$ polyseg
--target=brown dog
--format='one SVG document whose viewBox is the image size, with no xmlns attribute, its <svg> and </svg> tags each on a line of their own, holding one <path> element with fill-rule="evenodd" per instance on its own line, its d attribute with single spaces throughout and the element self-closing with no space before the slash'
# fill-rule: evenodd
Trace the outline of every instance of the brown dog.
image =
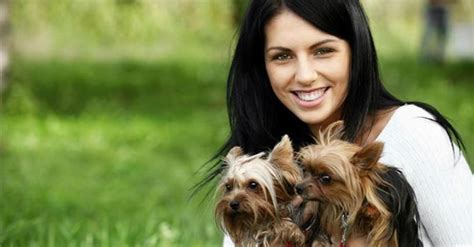
<svg viewBox="0 0 474 247">
<path fill-rule="evenodd" d="M 345 246 L 348 238 L 366 239 L 368 246 L 387 246 L 391 247 L 402 246 L 420 246 L 421 242 L 418 238 L 419 217 L 413 190 L 402 174 L 398 169 L 386 166 L 378 162 L 383 149 L 383 143 L 376 142 L 363 147 L 341 140 L 343 127 L 342 120 L 331 124 L 325 131 L 320 131 L 317 140 L 318 144 L 305 147 L 299 152 L 299 160 L 304 169 L 304 180 L 296 186 L 296 191 L 307 201 L 319 201 L 320 205 L 317 214 L 321 228 L 318 234 L 318 245 L 328 246 L 336 243 L 340 246 Z"/>
<path fill-rule="evenodd" d="M 300 170 L 293 160 L 293 149 L 288 136 L 284 136 L 267 157 L 262 153 L 250 156 L 243 153 L 241 147 L 235 147 L 230 150 L 225 159 L 226 167 L 218 188 L 220 199 L 217 204 L 215 214 L 219 225 L 232 239 L 237 246 L 284 246 L 288 244 L 295 246 L 303 246 L 305 241 L 304 235 L 297 225 L 291 220 L 291 202 L 295 196 L 294 189 L 295 184 L 300 181 L 302 175 Z"/>
</svg>

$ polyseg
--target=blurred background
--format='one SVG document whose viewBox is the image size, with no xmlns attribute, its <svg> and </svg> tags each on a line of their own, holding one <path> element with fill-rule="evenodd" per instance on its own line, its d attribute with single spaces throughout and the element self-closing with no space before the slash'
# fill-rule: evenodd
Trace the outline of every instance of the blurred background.
<svg viewBox="0 0 474 247">
<path fill-rule="evenodd" d="M 228 136 L 228 126 L 225 105 L 225 83 L 240 17 L 247 1 L 232 0 L 0 0 L 0 233 L 0 246 L 220 246 L 222 236 L 214 221 L 212 195 L 201 204 L 202 194 L 189 201 L 190 189 L 203 175 L 198 170 L 214 153 Z M 474 155 L 474 115 L 472 94 L 474 87 L 474 4 L 469 0 L 458 0 L 448 5 L 450 16 L 447 35 L 446 54 L 435 59 L 423 55 L 423 48 L 434 46 L 432 41 L 426 41 L 425 0 L 364 0 L 378 51 L 383 79 L 389 89 L 402 100 L 418 100 L 432 104 L 448 117 L 464 139 L 470 161 Z"/>
</svg>

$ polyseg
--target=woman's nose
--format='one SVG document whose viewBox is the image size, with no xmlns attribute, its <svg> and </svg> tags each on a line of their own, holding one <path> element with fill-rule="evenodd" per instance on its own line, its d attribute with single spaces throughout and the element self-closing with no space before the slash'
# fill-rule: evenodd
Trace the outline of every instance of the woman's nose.
<svg viewBox="0 0 474 247">
<path fill-rule="evenodd" d="M 316 69 L 310 61 L 304 60 L 300 60 L 302 61 L 298 61 L 298 63 L 295 78 L 298 83 L 306 85 L 310 85 L 311 84 L 317 79 L 318 75 Z"/>
</svg>

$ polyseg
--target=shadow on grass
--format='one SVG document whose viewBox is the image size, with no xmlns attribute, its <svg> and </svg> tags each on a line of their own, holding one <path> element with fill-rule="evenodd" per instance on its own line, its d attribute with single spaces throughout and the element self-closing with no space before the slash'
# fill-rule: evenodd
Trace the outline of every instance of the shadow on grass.
<svg viewBox="0 0 474 247">
<path fill-rule="evenodd" d="M 192 110 L 215 108 L 222 108 L 225 103 L 225 82 L 226 66 L 195 61 L 164 61 L 148 62 L 128 60 L 105 62 L 89 61 L 31 60 L 15 59 L 11 68 L 11 84 L 4 97 L 5 111 L 12 114 L 21 113 L 52 113 L 60 115 L 79 115 L 85 113 L 117 112 L 121 114 L 143 114 L 151 116 L 185 114 Z"/>
<path fill-rule="evenodd" d="M 438 81 L 442 80 L 452 84 L 457 87 L 467 88 L 472 89 L 474 86 L 472 83 L 472 78 L 474 78 L 474 61 L 466 60 L 447 62 L 443 64 L 435 63 L 423 63 L 412 57 L 400 57 L 398 58 L 381 59 L 381 69 L 383 77 L 388 79 L 387 83 L 392 84 L 399 84 L 402 86 L 418 85 L 416 86 L 435 86 Z M 405 81 L 398 81 L 400 82 L 391 81 L 395 75 L 395 74 L 406 79 Z"/>
<path fill-rule="evenodd" d="M 127 60 L 103 62 L 93 61 L 33 60 L 15 59 L 12 64 L 10 81 L 11 85 L 3 97 L 7 113 L 22 113 L 26 110 L 23 105 L 31 104 L 36 105 L 33 110 L 42 113 L 50 112 L 61 115 L 79 115 L 86 111 L 118 110 L 135 114 L 155 114 L 184 113 L 193 109 L 223 107 L 225 103 L 225 83 L 228 65 L 209 62 L 189 61 L 141 61 Z M 412 58 L 381 59 L 381 65 L 383 77 L 389 86 L 400 92 L 403 96 L 406 92 L 400 88 L 425 87 L 433 87 L 440 81 L 449 83 L 460 89 L 473 90 L 472 78 L 474 78 L 474 61 L 447 63 L 443 65 L 429 64 L 421 64 Z"/>
</svg>

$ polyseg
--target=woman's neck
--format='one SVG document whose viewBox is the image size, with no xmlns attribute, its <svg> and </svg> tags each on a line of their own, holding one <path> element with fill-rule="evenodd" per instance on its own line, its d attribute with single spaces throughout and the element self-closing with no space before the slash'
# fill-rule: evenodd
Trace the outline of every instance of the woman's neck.
<svg viewBox="0 0 474 247">
<path fill-rule="evenodd" d="M 333 114 L 324 121 L 320 123 L 316 124 L 309 124 L 309 127 L 313 135 L 314 136 L 318 136 L 318 134 L 320 130 L 323 130 L 332 123 L 337 121 L 340 120 L 341 120 L 342 114 L 341 110 L 340 110 Z"/>
<path fill-rule="evenodd" d="M 361 146 L 364 146 L 375 141 L 376 139 L 385 127 L 393 114 L 398 107 L 394 106 L 386 109 L 379 110 L 373 115 L 369 115 L 366 120 L 362 132 L 356 138 L 354 142 L 355 143 Z M 336 121 L 341 119 L 340 115 L 339 113 L 338 117 L 333 117 L 332 119 L 328 119 L 322 123 L 315 125 L 309 125 L 311 131 L 314 136 L 317 136 L 320 129 L 324 129 L 330 124 Z"/>
<path fill-rule="evenodd" d="M 361 134 L 355 139 L 355 143 L 361 146 L 364 146 L 373 142 L 374 142 L 383 130 L 390 120 L 395 111 L 399 107 L 391 107 L 391 108 L 380 110 L 373 115 L 368 116 Z"/>
</svg>

